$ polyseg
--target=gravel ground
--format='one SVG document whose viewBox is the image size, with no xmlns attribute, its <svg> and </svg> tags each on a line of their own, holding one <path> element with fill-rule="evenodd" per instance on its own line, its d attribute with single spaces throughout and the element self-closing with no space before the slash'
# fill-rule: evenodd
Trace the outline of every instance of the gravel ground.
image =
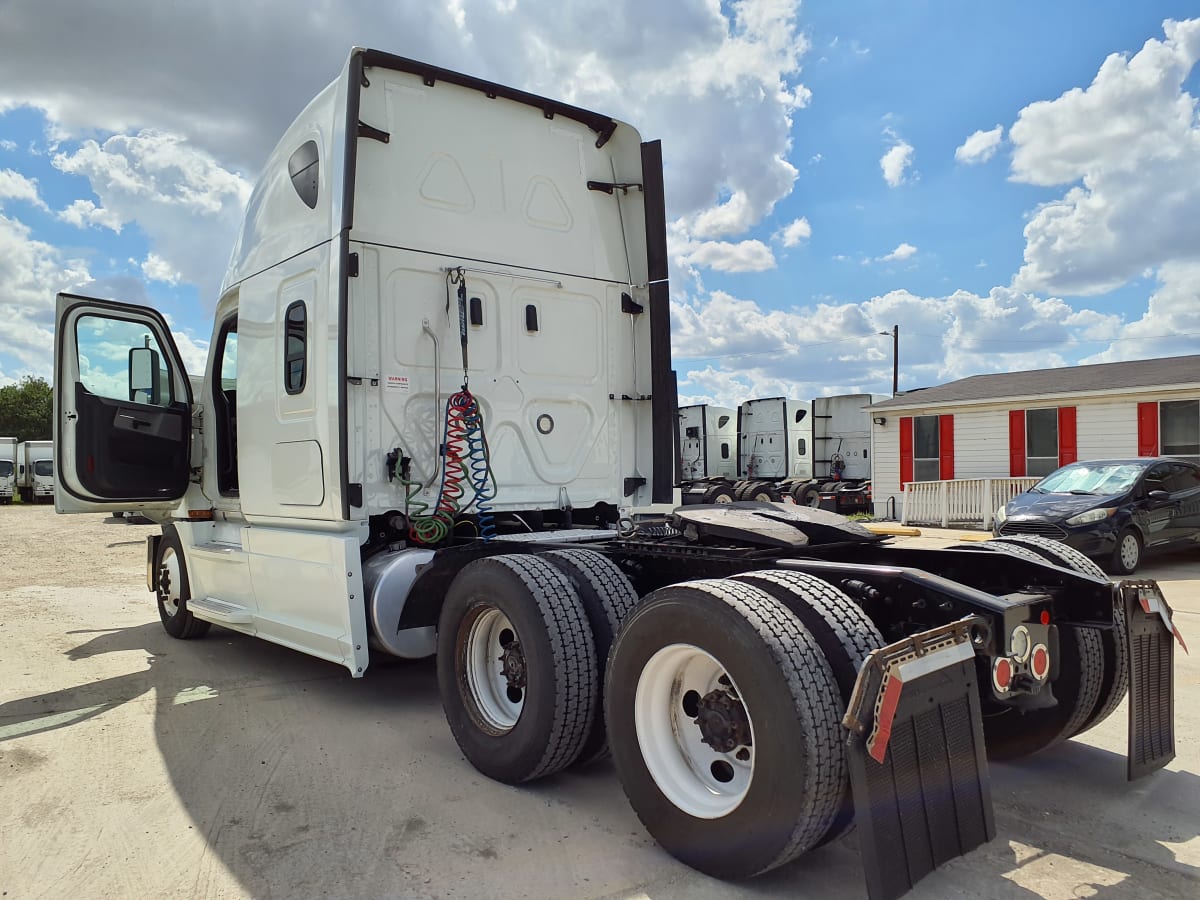
<svg viewBox="0 0 1200 900">
<path fill-rule="evenodd" d="M 851 835 L 746 885 L 722 884 L 685 868 L 660 851 L 635 819 L 609 765 L 567 773 L 523 789 L 508 788 L 481 777 L 461 758 L 442 716 L 429 663 L 374 662 L 365 679 L 352 680 L 342 668 L 218 628 L 202 641 L 178 642 L 164 635 L 144 582 L 144 537 L 153 527 L 104 524 L 101 516 L 56 517 L 50 507 L 0 506 L 0 897 L 65 897 L 579 897 L 680 898 L 864 896 L 856 842 Z M 1086 737 L 1018 765 L 992 766 L 998 839 L 927 877 L 910 896 L 921 898 L 1200 897 L 1200 660 L 1176 656 L 1177 759 L 1165 770 L 1132 785 L 1124 782 L 1124 708 Z M 1141 575 L 1161 579 L 1185 636 L 1200 645 L 1200 558 L 1194 551 L 1152 562 Z M 928 532 L 914 543 L 929 545 L 956 541 L 958 532 Z"/>
</svg>

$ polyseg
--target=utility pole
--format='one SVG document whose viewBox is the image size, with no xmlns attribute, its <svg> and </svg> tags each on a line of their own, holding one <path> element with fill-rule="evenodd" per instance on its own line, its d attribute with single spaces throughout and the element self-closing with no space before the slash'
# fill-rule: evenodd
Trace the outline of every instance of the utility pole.
<svg viewBox="0 0 1200 900">
<path fill-rule="evenodd" d="M 898 360 L 899 338 L 899 328 L 897 323 L 890 332 L 879 332 L 878 334 L 885 336 L 891 335 L 893 339 L 893 398 L 898 394 Z"/>
</svg>

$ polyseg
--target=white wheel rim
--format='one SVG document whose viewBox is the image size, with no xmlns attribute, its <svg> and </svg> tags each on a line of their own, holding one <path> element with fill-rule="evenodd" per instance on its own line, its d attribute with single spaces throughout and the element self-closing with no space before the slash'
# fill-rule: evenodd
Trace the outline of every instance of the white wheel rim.
<svg viewBox="0 0 1200 900">
<path fill-rule="evenodd" d="M 717 504 L 729 504 L 734 502 L 734 498 L 725 493 L 721 493 L 716 496 L 714 502 Z"/>
<path fill-rule="evenodd" d="M 724 691 L 740 698 L 741 694 L 721 663 L 705 651 L 690 644 L 673 644 L 659 650 L 648 660 L 639 677 L 634 704 L 634 722 L 642 757 L 651 776 L 664 796 L 679 809 L 697 818 L 716 819 L 732 813 L 744 800 L 753 779 L 754 765 L 753 723 L 747 710 L 747 719 L 750 723 L 750 744 L 736 747 L 728 753 L 717 751 L 702 741 L 701 730 L 685 709 L 685 700 L 692 691 L 702 698 L 715 691 Z"/>
<path fill-rule="evenodd" d="M 1132 569 L 1136 564 L 1138 560 L 1138 549 L 1136 536 L 1129 534 L 1122 539 L 1121 546 L 1121 558 L 1123 565 L 1127 568 Z"/>
<path fill-rule="evenodd" d="M 506 651 L 518 638 L 516 631 L 507 617 L 496 607 L 488 607 L 475 618 L 470 626 L 465 649 L 465 665 L 467 685 L 477 710 L 488 725 L 498 731 L 508 731 L 514 727 L 522 712 L 526 688 L 510 687 L 509 680 L 505 673 L 504 658 Z"/>
<path fill-rule="evenodd" d="M 159 585 L 158 596 L 167 615 L 173 617 L 178 613 L 181 596 L 181 568 L 178 556 L 172 547 L 166 547 L 162 555 L 159 570 Z M 167 587 L 164 591 L 164 582 Z"/>
</svg>

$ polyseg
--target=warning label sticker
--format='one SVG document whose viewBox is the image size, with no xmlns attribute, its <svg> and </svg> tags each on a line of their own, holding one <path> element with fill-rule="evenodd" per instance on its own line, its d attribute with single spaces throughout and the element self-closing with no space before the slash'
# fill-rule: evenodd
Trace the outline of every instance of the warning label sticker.
<svg viewBox="0 0 1200 900">
<path fill-rule="evenodd" d="M 388 374 L 385 379 L 386 388 L 407 393 L 411 391 L 411 385 L 409 376 L 405 375 Z"/>
</svg>

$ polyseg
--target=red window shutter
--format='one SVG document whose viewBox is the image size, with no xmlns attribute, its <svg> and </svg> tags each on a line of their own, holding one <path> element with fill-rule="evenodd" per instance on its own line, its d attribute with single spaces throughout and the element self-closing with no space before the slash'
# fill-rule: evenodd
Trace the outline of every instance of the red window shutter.
<svg viewBox="0 0 1200 900">
<path fill-rule="evenodd" d="M 1138 404 L 1137 416 L 1138 424 L 1138 455 L 1146 457 L 1159 456 L 1158 413 L 1158 402 L 1143 402 Z"/>
<path fill-rule="evenodd" d="M 913 417 L 901 417 L 900 422 L 900 474 L 901 490 L 905 490 L 904 485 L 913 480 Z"/>
<path fill-rule="evenodd" d="M 1025 437 L 1025 410 L 1010 410 L 1009 415 L 1010 472 L 1010 477 L 1024 477 L 1026 472 Z"/>
<path fill-rule="evenodd" d="M 939 420 L 939 476 L 941 480 L 954 480 L 954 415 L 940 415 Z"/>
<path fill-rule="evenodd" d="M 1058 407 L 1058 416 L 1059 465 L 1063 466 L 1078 460 L 1076 424 L 1076 407 Z"/>
</svg>

